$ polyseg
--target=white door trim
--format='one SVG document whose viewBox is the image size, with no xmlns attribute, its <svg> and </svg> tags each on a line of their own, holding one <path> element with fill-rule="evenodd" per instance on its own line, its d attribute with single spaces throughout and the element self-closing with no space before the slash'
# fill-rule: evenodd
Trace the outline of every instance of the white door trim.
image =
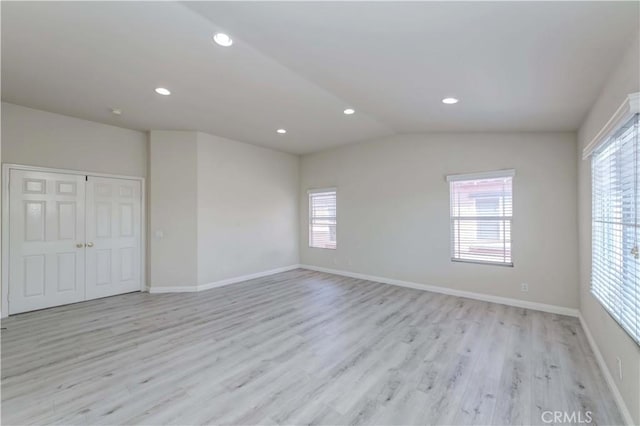
<svg viewBox="0 0 640 426">
<path fill-rule="evenodd" d="M 139 181 L 141 186 L 141 207 L 140 211 L 141 219 L 141 228 L 140 257 L 141 261 L 140 274 L 141 291 L 146 291 L 146 193 L 145 178 L 137 176 L 132 176 L 90 172 L 86 171 L 63 169 L 62 169 L 6 163 L 2 165 L 2 215 L 1 219 L 2 233 L 1 250 L 2 254 L 1 258 L 2 266 L 1 289 L 1 305 L 0 316 L 3 318 L 8 316 L 9 308 L 9 303 L 8 299 L 9 293 L 9 235 L 10 231 L 9 220 L 9 178 L 11 170 L 20 170 L 83 175 L 112 178 L 126 179 Z"/>
</svg>

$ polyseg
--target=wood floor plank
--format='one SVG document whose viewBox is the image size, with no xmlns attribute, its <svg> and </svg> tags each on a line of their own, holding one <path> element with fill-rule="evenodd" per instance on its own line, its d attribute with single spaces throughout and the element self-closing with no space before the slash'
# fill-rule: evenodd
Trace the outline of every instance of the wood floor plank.
<svg viewBox="0 0 640 426">
<path fill-rule="evenodd" d="M 2 422 L 7 425 L 38 424 L 84 425 L 143 424 L 210 424 L 427 425 L 542 424 L 543 411 L 591 412 L 598 424 L 622 424 L 622 420 L 578 321 L 572 318 L 300 269 L 198 293 L 160 294 L 134 293 L 17 315 L 2 321 Z"/>
</svg>

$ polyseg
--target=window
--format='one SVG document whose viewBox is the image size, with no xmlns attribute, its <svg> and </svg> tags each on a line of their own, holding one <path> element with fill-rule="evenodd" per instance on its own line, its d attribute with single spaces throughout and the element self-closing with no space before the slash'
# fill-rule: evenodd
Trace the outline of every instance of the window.
<svg viewBox="0 0 640 426">
<path fill-rule="evenodd" d="M 450 186 L 451 255 L 452 260 L 512 266 L 511 245 L 512 199 L 512 182 L 514 174 L 513 170 L 500 171 L 474 174 L 446 176 Z"/>
<path fill-rule="evenodd" d="M 640 326 L 639 322 L 640 300 L 640 265 L 638 249 L 638 229 L 639 223 L 638 210 L 640 199 L 638 192 L 640 175 L 638 171 L 639 159 L 638 115 L 636 115 L 592 152 L 592 267 L 591 288 L 592 292 L 610 314 L 632 337 L 636 342 L 640 343 Z"/>
<path fill-rule="evenodd" d="M 336 189 L 324 189 L 322 190 L 315 190 L 309 191 L 309 246 L 315 248 L 336 249 Z"/>
</svg>

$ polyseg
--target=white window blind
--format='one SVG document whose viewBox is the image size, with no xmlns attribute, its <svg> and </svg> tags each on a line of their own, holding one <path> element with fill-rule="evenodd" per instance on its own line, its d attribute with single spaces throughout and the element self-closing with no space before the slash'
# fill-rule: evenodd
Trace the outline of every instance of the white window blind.
<svg viewBox="0 0 640 426">
<path fill-rule="evenodd" d="M 326 189 L 324 190 L 317 190 L 309 191 L 309 246 L 315 248 L 336 249 L 336 228 L 337 224 L 336 209 L 336 189 Z"/>
<path fill-rule="evenodd" d="M 638 243 L 639 166 L 638 114 L 626 123 L 593 152 L 592 159 L 592 270 L 591 291 L 611 315 L 633 338 L 636 342 L 640 343 L 639 313 L 640 309 L 640 265 L 638 250 Z"/>
<path fill-rule="evenodd" d="M 455 175 L 447 176 L 450 186 L 451 255 L 452 260 L 512 266 L 511 243 L 511 229 L 513 212 L 512 203 L 512 184 L 514 173 L 513 169 L 493 172 L 464 175 Z"/>
</svg>

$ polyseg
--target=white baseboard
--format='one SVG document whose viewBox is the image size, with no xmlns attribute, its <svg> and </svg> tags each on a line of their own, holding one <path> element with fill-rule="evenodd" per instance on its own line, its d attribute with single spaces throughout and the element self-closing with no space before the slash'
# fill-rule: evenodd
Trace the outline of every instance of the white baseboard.
<svg viewBox="0 0 640 426">
<path fill-rule="evenodd" d="M 387 284 L 411 288 L 478 300 L 540 311 L 569 316 L 578 317 L 579 311 L 576 309 L 553 305 L 539 303 L 485 294 L 453 289 L 445 287 L 423 284 L 382 277 L 373 276 L 357 273 L 302 264 L 300 268 L 360 279 Z"/>
<path fill-rule="evenodd" d="M 158 287 L 154 286 L 149 286 L 151 287 L 147 287 L 147 291 L 152 294 L 167 293 L 173 293 L 194 292 L 198 292 L 198 286 L 162 286 Z"/>
<path fill-rule="evenodd" d="M 606 363 L 581 313 L 579 315 L 579 319 L 588 341 L 595 356 L 597 362 L 605 378 L 605 379 L 622 415 L 626 425 L 633 425 L 634 423 L 630 412 L 618 389 Z"/>
<path fill-rule="evenodd" d="M 197 292 L 246 281 L 292 270 L 300 267 L 300 265 L 297 264 L 251 274 L 203 284 L 192 286 L 155 286 L 147 287 L 147 291 L 152 294 L 167 293 Z"/>
</svg>

